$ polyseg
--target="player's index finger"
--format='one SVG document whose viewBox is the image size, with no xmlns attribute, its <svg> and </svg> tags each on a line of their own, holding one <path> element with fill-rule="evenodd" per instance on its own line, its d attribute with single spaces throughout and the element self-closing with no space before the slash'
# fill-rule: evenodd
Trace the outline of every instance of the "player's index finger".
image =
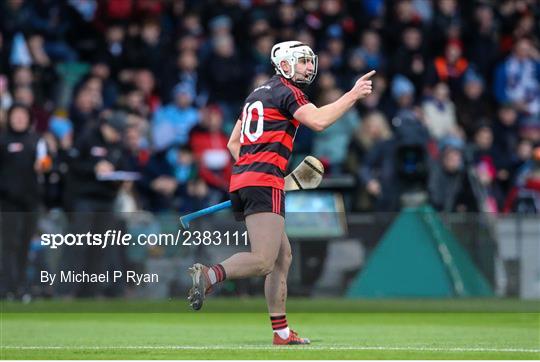
<svg viewBox="0 0 540 362">
<path fill-rule="evenodd" d="M 368 79 L 376 73 L 376 72 L 377 71 L 373 70 L 368 73 L 364 75 L 359 79 L 362 80 L 366 80 Z"/>
</svg>

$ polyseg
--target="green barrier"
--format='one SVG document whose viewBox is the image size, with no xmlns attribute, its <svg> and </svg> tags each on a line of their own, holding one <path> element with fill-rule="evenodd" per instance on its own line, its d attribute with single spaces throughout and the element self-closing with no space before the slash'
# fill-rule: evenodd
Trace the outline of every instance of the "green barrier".
<svg viewBox="0 0 540 362">
<path fill-rule="evenodd" d="M 470 257 L 453 235 L 444 225 L 434 210 L 429 205 L 416 208 L 404 209 L 385 234 L 372 254 L 364 268 L 351 284 L 347 293 L 347 297 L 467 297 L 492 296 L 493 292 L 488 282 L 473 263 Z"/>
</svg>

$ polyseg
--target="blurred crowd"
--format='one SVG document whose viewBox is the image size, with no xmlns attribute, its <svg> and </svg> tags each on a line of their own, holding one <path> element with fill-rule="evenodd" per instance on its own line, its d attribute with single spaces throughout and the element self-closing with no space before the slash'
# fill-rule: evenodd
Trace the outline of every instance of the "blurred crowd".
<svg viewBox="0 0 540 362">
<path fill-rule="evenodd" d="M 0 198 L 3 210 L 34 210 L 41 205 L 72 211 L 112 211 L 117 195 L 127 195 L 131 201 L 125 209 L 191 211 L 226 199 L 232 160 L 225 145 L 248 92 L 273 75 L 268 53 L 275 42 L 297 39 L 313 47 L 319 58 L 318 77 L 307 94 L 318 107 L 338 99 L 363 74 L 375 68 L 374 94 L 360 102 L 335 125 L 317 135 L 303 126 L 296 136 L 295 152 L 298 157 L 309 154 L 321 158 L 330 176 L 352 175 L 357 182 L 350 208 L 356 211 L 394 211 L 400 208 L 400 195 L 412 185 L 426 189 L 435 208 L 446 211 L 516 211 L 516 200 L 532 194 L 529 207 L 538 203 L 538 174 L 540 166 L 540 4 L 533 0 L 388 0 L 322 1 L 232 0 L 199 1 L 109 0 L 6 0 L 0 4 Z"/>
<path fill-rule="evenodd" d="M 353 211 L 396 211 L 420 192 L 437 210 L 449 212 L 538 212 L 540 208 L 540 2 L 533 0 L 306 0 L 302 1 L 282 0 L 0 0 L 0 195 L 2 254 L 0 296 L 25 292 L 31 268 L 40 270 L 39 243 L 30 244 L 37 227 L 37 210 L 63 210 L 69 212 L 68 231 L 97 233 L 123 226 L 117 211 L 149 210 L 156 215 L 196 210 L 226 199 L 232 161 L 226 143 L 247 95 L 274 73 L 268 56 L 274 43 L 294 39 L 310 45 L 319 56 L 318 76 L 306 94 L 319 107 L 340 98 L 362 74 L 375 69 L 374 92 L 341 118 L 335 125 L 318 134 L 302 126 L 296 134 L 294 163 L 311 153 L 324 163 L 328 179 L 354 179 L 354 186 L 348 189 L 347 208 Z M 95 272 L 130 264 L 124 250 L 69 248 L 63 251 L 60 266 L 67 270 Z M 68 296 L 85 296 L 108 293 L 72 285 L 55 292 Z"/>
</svg>

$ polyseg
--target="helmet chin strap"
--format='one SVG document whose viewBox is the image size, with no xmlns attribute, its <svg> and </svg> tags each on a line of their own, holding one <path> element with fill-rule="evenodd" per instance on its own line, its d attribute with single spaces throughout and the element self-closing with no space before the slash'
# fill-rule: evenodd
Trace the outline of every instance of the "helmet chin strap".
<svg viewBox="0 0 540 362">
<path fill-rule="evenodd" d="M 306 80 L 310 77 L 305 73 L 297 73 L 300 74 L 304 77 L 304 81 L 300 81 L 300 82 L 293 80 L 294 77 L 296 73 L 294 68 L 296 64 L 291 64 L 290 62 L 286 62 L 289 64 L 290 68 L 290 74 L 286 75 L 281 66 L 279 70 L 282 75 L 296 86 L 301 89 L 305 88 L 311 84 Z"/>
<path fill-rule="evenodd" d="M 290 70 L 290 74 L 286 74 L 280 64 L 279 70 L 282 75 L 287 79 L 291 80 L 291 82 L 295 74 L 294 63 L 292 63 L 287 60 L 288 61 L 286 61 L 289 66 Z"/>
<path fill-rule="evenodd" d="M 291 79 L 289 80 L 296 86 L 301 89 L 307 88 L 310 84 L 311 83 L 305 82 L 301 82 L 295 81 Z"/>
<path fill-rule="evenodd" d="M 306 71 L 306 73 L 298 73 L 303 75 L 304 80 L 302 81 L 295 81 L 291 79 L 293 78 L 289 79 L 298 87 L 301 88 L 305 88 L 311 84 L 312 83 L 307 80 L 309 77 L 309 76 Z"/>
</svg>

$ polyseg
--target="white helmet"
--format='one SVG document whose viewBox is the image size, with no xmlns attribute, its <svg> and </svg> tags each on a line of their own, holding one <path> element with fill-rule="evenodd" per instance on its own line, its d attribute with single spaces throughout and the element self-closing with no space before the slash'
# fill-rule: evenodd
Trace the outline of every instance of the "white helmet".
<svg viewBox="0 0 540 362">
<path fill-rule="evenodd" d="M 295 66 L 300 58 L 312 58 L 314 65 L 314 71 L 303 80 L 296 81 L 297 83 L 310 84 L 315 79 L 317 72 L 317 64 L 318 66 L 317 56 L 309 46 L 298 41 L 287 41 L 285 42 L 277 43 L 272 47 L 271 54 L 271 61 L 276 70 L 276 73 L 280 74 L 287 79 L 291 79 L 295 73 Z M 281 61 L 287 61 L 292 70 L 290 74 L 286 74 L 281 67 Z"/>
</svg>

